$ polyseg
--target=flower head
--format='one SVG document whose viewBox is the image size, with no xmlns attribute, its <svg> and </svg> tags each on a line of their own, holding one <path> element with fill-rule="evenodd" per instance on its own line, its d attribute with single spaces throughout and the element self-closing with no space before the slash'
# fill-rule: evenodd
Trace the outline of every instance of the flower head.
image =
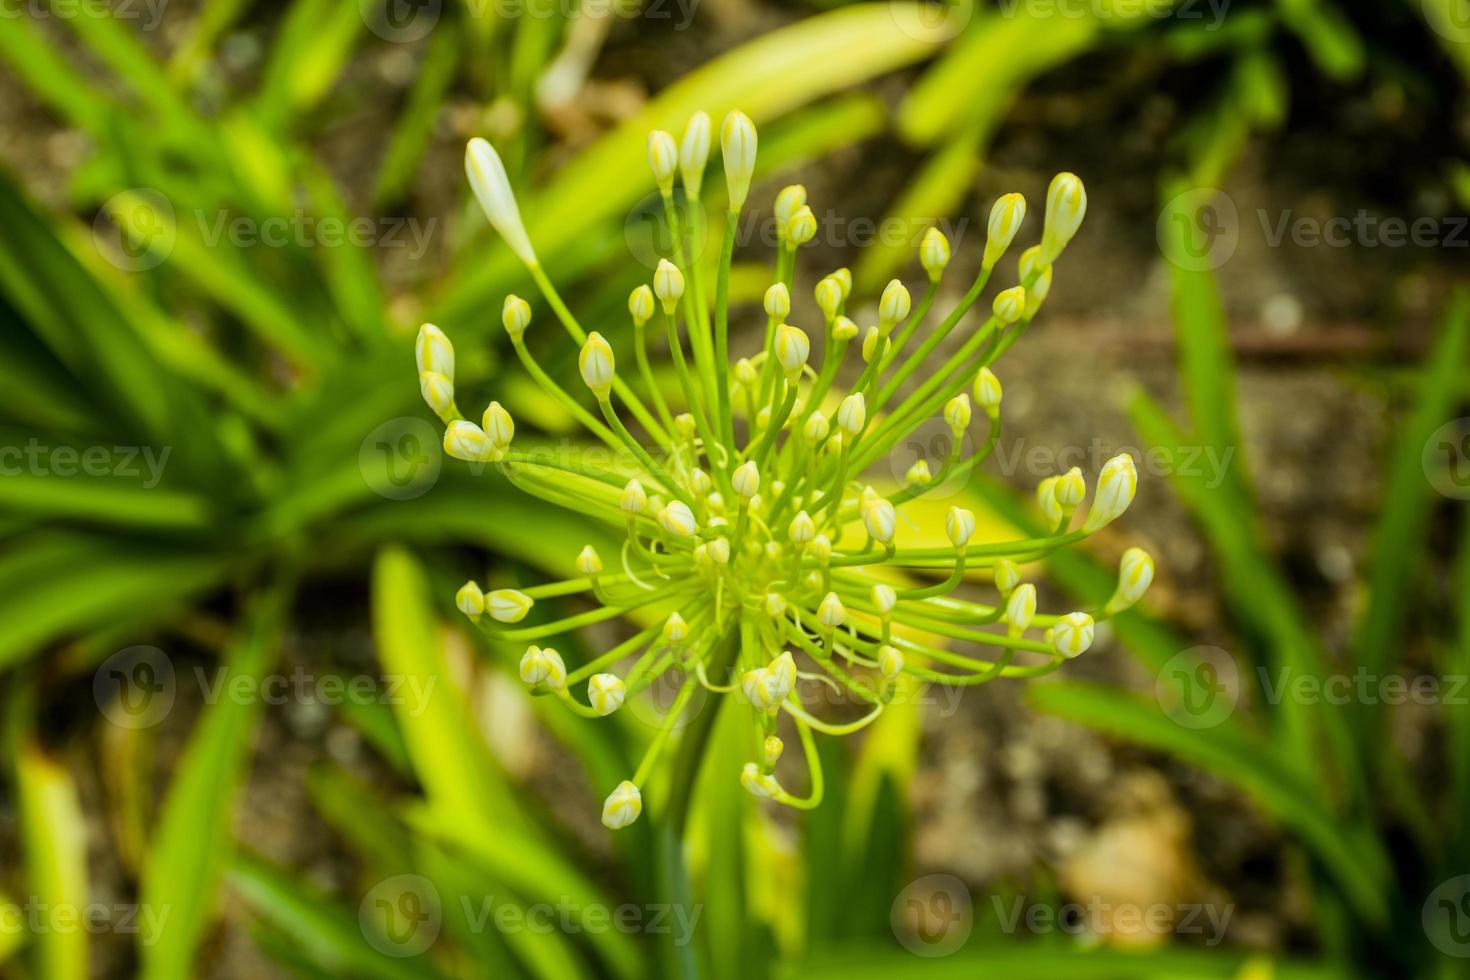
<svg viewBox="0 0 1470 980">
<path fill-rule="evenodd" d="M 982 294 L 1025 221 L 1026 201 L 1018 194 L 1003 195 L 990 212 L 983 260 L 961 305 L 931 318 L 930 307 L 953 263 L 949 240 L 930 228 L 918 248 L 930 284 L 919 304 L 901 280 L 891 280 L 876 299 L 877 323 L 855 323 L 851 271 L 838 268 L 813 284 L 821 322 L 801 323 L 792 301 L 794 253 L 818 228 L 804 187 L 792 184 L 776 197 L 779 258 L 759 310 L 733 309 L 701 263 L 691 263 L 691 230 L 669 215 L 672 252 L 627 300 L 635 330 L 619 352 L 604 334 L 585 330 L 538 267 L 504 169 L 490 144 L 475 139 L 467 150 L 467 174 L 491 223 L 528 267 L 576 353 L 581 386 L 557 381 L 522 342 L 532 310 L 520 297 L 507 297 L 501 319 L 531 377 L 621 461 L 613 467 L 546 457 L 511 448 L 516 424 L 501 402 L 491 402 L 478 425 L 461 417 L 454 400 L 454 349 L 443 332 L 427 324 L 414 343 L 424 399 L 445 424 L 445 449 L 459 460 L 505 462 L 504 474 L 524 491 L 573 509 L 607 531 L 570 559 L 579 577 L 522 591 L 465 584 L 454 598 L 467 619 L 502 641 L 530 642 L 516 667 L 524 683 L 590 718 L 612 714 L 659 679 L 676 675 L 676 696 L 632 777 L 615 785 L 603 806 L 602 823 L 617 830 L 642 813 L 642 791 L 677 734 L 680 714 L 696 690 L 741 701 L 754 755 L 738 776 L 748 791 L 777 803 L 808 807 L 819 803 L 821 780 L 813 773 L 811 796 L 793 796 L 774 775 L 782 744 L 777 725 L 794 726 L 807 746 L 812 732 L 853 732 L 881 716 L 905 680 L 960 686 L 1054 670 L 1093 644 L 1096 622 L 1136 603 L 1153 579 L 1153 561 L 1138 548 L 1124 553 L 1115 594 L 1100 611 L 1059 615 L 1039 611 L 1037 588 L 1021 581 L 1019 564 L 1076 542 L 1121 516 L 1135 495 L 1136 469 L 1127 455 L 1110 460 L 1098 475 L 1089 508 L 1084 475 L 1078 469 L 1043 480 L 1036 494 L 1046 525 L 1038 536 L 986 541 L 973 510 L 951 506 L 937 529 L 930 511 L 906 506 L 941 486 L 958 484 L 996 448 L 1003 397 L 992 364 L 1037 314 L 1052 284 L 1053 262 L 1078 229 L 1087 200 L 1079 180 L 1064 174 L 1051 185 L 1043 242 L 1021 252 L 1017 282 L 1001 283 L 980 325 L 948 338 Z M 651 135 L 647 151 L 654 182 L 668 201 L 676 177 L 696 196 L 710 151 L 710 119 L 701 112 L 691 120 L 678 144 L 668 132 Z M 757 131 L 748 116 L 732 111 L 720 126 L 720 149 L 732 216 L 745 206 L 755 166 Z M 555 648 L 537 645 L 596 620 L 638 619 L 630 638 L 569 668 Z M 814 676 L 865 712 L 831 721 L 797 681 Z M 601 611 L 546 614 L 524 624 L 535 602 L 577 595 L 596 601 Z M 934 421 L 949 432 L 942 454 L 896 462 Z M 649 337 L 671 344 L 664 385 L 650 363 Z M 730 221 L 724 254 L 730 254 L 736 221 Z"/>
</svg>

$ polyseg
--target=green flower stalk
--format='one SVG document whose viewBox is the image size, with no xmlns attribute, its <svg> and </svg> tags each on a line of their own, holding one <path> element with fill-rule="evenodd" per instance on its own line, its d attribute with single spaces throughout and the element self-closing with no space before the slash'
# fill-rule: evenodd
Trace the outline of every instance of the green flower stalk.
<svg viewBox="0 0 1470 980">
<path fill-rule="evenodd" d="M 1048 533 L 1016 541 L 975 542 L 976 515 L 952 506 L 943 521 L 943 546 L 928 544 L 916 502 L 937 485 L 964 479 L 993 452 L 1001 432 L 1002 387 L 992 365 L 1030 326 L 1050 290 L 1053 264 L 1078 230 L 1086 209 L 1086 192 L 1077 176 L 1060 173 L 1049 187 L 1042 242 L 1021 254 L 1018 283 L 997 293 L 979 326 L 964 324 L 1022 226 L 1027 204 L 1019 193 L 1002 196 L 991 211 L 981 266 L 956 306 L 942 317 L 930 314 L 952 257 L 949 241 L 930 228 L 918 249 L 928 283 L 918 302 L 898 279 L 882 290 L 875 323 L 860 331 L 847 309 L 853 280 L 845 268 L 821 278 L 813 291 L 824 322 L 804 328 L 789 322 L 796 252 L 818 230 L 804 187 L 786 187 L 775 200 L 779 244 L 756 348 L 731 359 L 729 280 L 736 231 L 755 165 L 758 133 L 748 117 L 733 111 L 718 129 L 728 201 L 722 252 L 711 285 L 672 203 L 676 179 L 692 200 L 699 195 L 711 142 L 710 119 L 698 113 L 680 141 L 662 131 L 650 135 L 647 154 L 672 233 L 673 253 L 630 297 L 631 350 L 617 351 L 601 333 L 583 330 L 539 265 L 499 156 L 485 140 L 471 140 L 465 160 L 470 184 L 491 223 L 526 267 L 574 345 L 585 393 L 565 390 L 538 364 L 523 341 L 533 313 L 522 298 L 507 296 L 501 321 L 526 372 L 622 462 L 607 466 L 516 451 L 510 412 L 492 401 L 479 424 L 462 417 L 454 396 L 454 352 L 446 335 L 425 324 L 415 348 L 424 398 L 446 425 L 444 450 L 462 461 L 499 463 L 507 478 L 527 492 L 609 524 L 623 539 L 617 554 L 602 556 L 589 544 L 575 558 L 578 577 L 520 591 L 463 585 L 455 603 L 472 622 L 501 641 L 528 643 L 518 669 L 524 683 L 586 717 L 606 717 L 671 670 L 678 679 L 676 695 L 636 771 L 608 795 L 601 819 L 615 830 L 635 821 L 684 710 L 697 690 L 741 703 L 750 722 L 751 759 L 738 778 L 756 796 L 801 809 L 819 805 L 823 782 L 813 733 L 848 734 L 868 726 L 895 700 L 925 683 L 963 686 L 1043 675 L 1090 648 L 1097 623 L 1138 602 L 1153 578 L 1153 560 L 1137 547 L 1124 554 L 1113 598 L 1095 611 L 1039 613 L 1035 586 L 1021 580 L 1021 566 L 1082 540 L 1122 515 L 1134 497 L 1137 476 L 1132 457 L 1120 454 L 1105 465 L 1078 528 L 1088 486 L 1079 468 L 1044 479 L 1036 494 Z M 953 447 L 935 473 L 921 460 L 896 487 L 867 484 L 867 473 L 920 425 L 937 416 L 945 420 Z M 573 670 L 547 642 L 561 634 L 622 617 L 650 625 Z M 776 777 L 782 714 L 801 742 L 808 773 L 806 795 L 792 794 Z M 545 624 L 517 627 L 539 598 L 589 596 L 597 608 Z M 863 707 L 859 716 L 835 721 L 815 701 L 830 691 Z M 652 352 L 665 341 L 678 393 L 664 391 L 653 372 Z M 972 575 L 990 583 L 998 595 L 990 604 L 954 594 Z M 692 770 L 685 764 L 670 787 L 671 808 L 687 807 Z M 970 453 L 966 439 L 976 415 L 984 415 L 985 436 Z M 936 350 L 951 335 L 962 342 L 935 368 Z M 813 333 L 824 336 L 819 363 L 812 363 Z"/>
</svg>

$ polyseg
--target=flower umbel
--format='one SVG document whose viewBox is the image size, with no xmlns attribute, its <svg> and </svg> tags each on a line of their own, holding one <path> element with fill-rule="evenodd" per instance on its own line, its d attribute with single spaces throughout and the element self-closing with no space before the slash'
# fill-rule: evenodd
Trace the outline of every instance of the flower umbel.
<svg viewBox="0 0 1470 980">
<path fill-rule="evenodd" d="M 1000 435 L 1002 388 L 993 366 L 1034 320 L 1052 285 L 1052 264 L 1079 230 L 1087 203 L 1081 180 L 1064 173 L 1050 187 L 1041 244 L 1021 253 L 1019 277 L 985 306 L 978 301 L 1027 215 L 1023 197 L 1008 193 L 991 210 L 982 262 L 959 303 L 943 317 L 929 317 L 952 258 L 950 243 L 935 229 L 924 236 L 918 256 L 928 281 L 920 295 L 895 278 L 883 291 L 873 323 L 856 324 L 850 272 L 840 268 L 814 284 L 822 322 L 791 323 L 796 251 L 816 233 L 816 219 L 801 186 L 786 187 L 775 200 L 779 242 L 772 282 L 763 299 L 764 335 L 731 360 L 730 295 L 732 245 L 755 165 L 757 134 L 751 119 L 735 111 L 718 129 L 729 209 L 720 261 L 712 270 L 696 260 L 679 208 L 665 207 L 674 252 L 630 298 L 631 337 L 618 343 L 579 324 L 537 263 L 501 161 L 487 142 L 474 139 L 467 150 L 467 173 L 487 216 L 527 267 L 575 349 L 582 386 L 563 387 L 536 361 L 523 341 L 533 315 L 524 299 L 507 297 L 501 319 L 527 373 L 622 462 L 601 464 L 517 451 L 512 416 L 492 401 L 478 425 L 462 416 L 455 400 L 453 347 L 443 332 L 426 324 L 415 347 L 423 397 L 445 424 L 449 454 L 473 462 L 494 461 L 517 487 L 607 525 L 614 540 L 586 546 L 572 561 L 580 577 L 519 591 L 464 585 L 455 601 L 467 618 L 501 641 L 528 643 L 518 665 L 524 683 L 589 718 L 609 716 L 661 678 L 676 677 L 672 701 L 635 774 L 611 789 L 601 819 L 613 830 L 634 822 L 643 810 L 643 794 L 696 691 L 738 702 L 749 720 L 752 758 L 735 777 L 757 796 L 804 809 L 820 803 L 823 783 L 813 733 L 848 734 L 873 723 L 896 698 L 924 683 L 964 686 L 1046 673 L 1089 649 L 1099 621 L 1133 606 L 1153 581 L 1153 561 L 1138 548 L 1123 554 L 1116 591 L 1103 608 L 1059 614 L 1038 611 L 1036 586 L 1022 580 L 1024 565 L 1083 539 L 1121 516 L 1134 496 L 1137 473 L 1130 456 L 1118 456 L 1102 468 L 1082 519 L 1089 481 L 1078 469 L 1044 479 L 1036 495 L 1046 530 L 1042 537 L 978 543 L 975 513 L 953 506 L 939 528 L 916 530 L 941 544 L 908 540 L 917 520 L 904 507 L 940 485 L 962 483 L 994 450 Z M 676 179 L 691 199 L 699 195 L 711 142 L 711 120 L 699 113 L 677 143 L 670 133 L 653 133 L 647 154 L 659 192 L 670 206 Z M 876 464 L 936 417 L 953 436 L 947 458 L 909 465 L 903 478 L 876 486 L 865 482 Z M 572 666 L 544 642 L 589 624 L 623 617 L 649 624 L 612 648 Z M 806 796 L 789 793 L 776 775 L 782 723 L 796 730 L 809 774 Z M 587 596 L 601 608 L 549 622 L 522 624 L 539 598 Z M 855 720 L 830 720 L 817 701 L 831 691 L 863 709 Z M 649 357 L 656 338 L 666 341 L 675 384 L 661 385 Z M 971 576 L 994 587 L 989 604 L 958 598 L 954 592 Z M 940 345 L 953 334 L 949 356 L 936 367 Z M 691 725 L 680 738 L 700 751 Z"/>
</svg>

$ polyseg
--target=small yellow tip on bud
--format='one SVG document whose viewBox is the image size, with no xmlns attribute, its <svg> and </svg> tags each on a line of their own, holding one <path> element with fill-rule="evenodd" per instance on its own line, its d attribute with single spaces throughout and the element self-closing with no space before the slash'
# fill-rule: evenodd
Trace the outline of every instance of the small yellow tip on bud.
<svg viewBox="0 0 1470 980">
<path fill-rule="evenodd" d="M 886 333 L 907 317 L 911 309 L 912 301 L 908 289 L 897 279 L 892 279 L 882 293 L 879 307 L 880 331 Z"/>
<path fill-rule="evenodd" d="M 1102 468 L 1093 502 L 1083 526 L 1084 532 L 1091 533 L 1110 523 L 1125 512 L 1133 500 L 1137 485 L 1137 470 L 1131 455 L 1124 453 L 1111 458 Z"/>
<path fill-rule="evenodd" d="M 721 143 L 730 209 L 737 212 L 743 206 L 748 195 L 757 155 L 757 133 L 753 122 L 742 112 L 735 110 L 726 115 L 721 128 Z"/>
<path fill-rule="evenodd" d="M 969 396 L 962 392 L 951 399 L 946 404 L 944 411 L 944 417 L 953 434 L 957 437 L 969 427 L 972 417 L 971 401 Z"/>
<path fill-rule="evenodd" d="M 795 247 L 805 244 L 814 238 L 817 230 L 817 222 L 814 214 L 809 206 L 803 206 L 796 211 L 786 225 L 786 237 Z"/>
<path fill-rule="evenodd" d="M 513 419 L 507 410 L 497 401 L 491 401 L 482 415 L 482 428 L 491 443 L 498 449 L 503 450 L 511 445 L 515 429 Z"/>
<path fill-rule="evenodd" d="M 649 165 L 661 193 L 667 193 L 672 190 L 674 178 L 679 164 L 679 151 L 673 136 L 665 131 L 655 130 L 649 133 L 647 144 L 647 150 Z"/>
<path fill-rule="evenodd" d="M 626 688 L 622 679 L 612 673 L 597 673 L 588 680 L 587 693 L 589 703 L 598 715 L 605 717 L 614 713 L 623 705 L 626 697 Z"/>
<path fill-rule="evenodd" d="M 576 560 L 576 566 L 578 573 L 584 576 L 596 576 L 603 571 L 603 564 L 596 550 L 589 544 L 580 551 Z"/>
<path fill-rule="evenodd" d="M 583 381 L 599 400 L 606 400 L 610 393 L 615 373 L 615 361 L 612 348 L 599 332 L 591 332 L 579 355 L 579 368 Z"/>
<path fill-rule="evenodd" d="M 705 111 L 698 111 L 689 120 L 680 143 L 679 162 L 684 186 L 689 198 L 697 198 L 701 190 L 703 174 L 707 164 L 711 141 L 711 119 Z"/>
<path fill-rule="evenodd" d="M 485 595 L 485 608 L 497 622 L 512 624 L 523 620 L 534 605 L 534 601 L 524 593 L 513 589 L 498 589 Z"/>
<path fill-rule="evenodd" d="M 845 624 L 847 617 L 845 607 L 835 592 L 828 592 L 820 604 L 818 610 L 818 620 L 826 629 L 833 630 Z"/>
<path fill-rule="evenodd" d="M 892 502 L 882 498 L 871 501 L 863 507 L 862 516 L 865 529 L 874 540 L 885 545 L 892 542 L 896 531 L 896 514 Z"/>
<path fill-rule="evenodd" d="M 1047 265 L 1052 264 L 1072 239 L 1082 223 L 1086 211 L 1087 199 L 1085 188 L 1081 180 L 1075 174 L 1064 172 L 1054 176 L 1048 190 L 1044 228 L 1040 248 L 1040 260 Z"/>
<path fill-rule="evenodd" d="M 564 663 L 559 653 L 551 648 L 542 648 L 532 645 L 527 648 L 519 663 L 519 675 L 524 683 L 534 688 L 539 687 L 554 691 L 564 690 L 566 682 L 566 672 Z"/>
<path fill-rule="evenodd" d="M 653 291 L 660 301 L 665 313 L 672 316 L 685 290 L 685 280 L 679 268 L 666 259 L 661 259 L 655 271 L 653 282 Z"/>
<path fill-rule="evenodd" d="M 978 371 L 973 388 L 974 400 L 990 418 L 995 418 L 998 414 L 1003 395 L 1002 387 L 996 375 L 987 367 L 983 367 Z"/>
<path fill-rule="evenodd" d="M 784 743 L 778 736 L 772 735 L 764 739 L 762 752 L 764 764 L 768 767 L 774 766 L 779 761 L 784 749 Z"/>
<path fill-rule="evenodd" d="M 620 508 L 625 512 L 631 514 L 642 514 L 648 506 L 648 497 L 640 481 L 632 478 L 625 486 L 619 501 Z"/>
<path fill-rule="evenodd" d="M 992 570 L 994 582 L 998 591 L 1004 596 L 1008 596 L 1020 583 L 1020 568 L 1013 560 L 1003 558 L 996 560 Z"/>
<path fill-rule="evenodd" d="M 795 380 L 802 373 L 810 354 L 810 340 L 802 330 L 789 324 L 783 324 L 778 327 L 775 340 L 775 349 L 776 357 L 789 380 Z"/>
<path fill-rule="evenodd" d="M 694 515 L 688 506 L 681 501 L 672 501 L 664 506 L 658 513 L 658 521 L 665 531 L 679 537 L 689 537 L 694 535 L 697 529 L 697 525 Z"/>
<path fill-rule="evenodd" d="M 951 246 L 945 235 L 936 228 L 931 227 L 926 232 L 920 244 L 920 262 L 932 282 L 938 282 L 951 259 Z"/>
<path fill-rule="evenodd" d="M 732 486 L 736 493 L 747 500 L 754 496 L 758 493 L 760 485 L 760 476 L 758 468 L 753 460 L 748 460 L 735 469 L 731 477 Z"/>
<path fill-rule="evenodd" d="M 631 292 L 628 303 L 628 310 L 633 319 L 636 326 L 643 326 L 653 315 L 655 311 L 655 299 L 652 289 L 646 284 L 641 284 Z"/>
<path fill-rule="evenodd" d="M 1052 644 L 1057 653 L 1067 658 L 1074 658 L 1089 649 L 1093 642 L 1095 634 L 1095 623 L 1090 615 L 1080 612 L 1074 612 L 1061 616 L 1052 630 Z"/>
<path fill-rule="evenodd" d="M 783 283 L 775 283 L 769 287 L 764 295 L 763 307 L 768 317 L 778 321 L 784 321 L 791 311 L 791 299 L 788 287 Z"/>
<path fill-rule="evenodd" d="M 1020 193 L 1008 193 L 997 200 L 993 206 L 988 221 L 988 235 L 984 251 L 983 264 L 984 268 L 992 268 L 1004 254 L 1018 233 L 1026 213 L 1026 200 Z"/>
<path fill-rule="evenodd" d="M 972 538 L 976 527 L 976 521 L 974 513 L 967 509 L 952 506 L 947 513 L 945 525 L 946 533 L 952 544 L 957 548 L 964 548 Z"/>
<path fill-rule="evenodd" d="M 477 582 L 467 581 L 456 593 L 456 607 L 473 622 L 478 622 L 485 610 L 485 596 Z"/>
<path fill-rule="evenodd" d="M 421 326 L 416 338 L 415 353 L 418 370 L 421 376 L 427 371 L 444 376 L 452 384 L 455 374 L 455 355 L 453 345 L 445 334 L 436 325 L 426 323 Z"/>
<path fill-rule="evenodd" d="M 613 830 L 621 829 L 635 822 L 642 813 L 642 801 L 639 789 L 633 782 L 624 780 L 605 800 L 601 816 L 601 820 L 604 826 Z"/>
<path fill-rule="evenodd" d="M 1030 626 L 1036 612 L 1037 598 L 1034 585 L 1027 583 L 1018 586 L 1009 594 L 1006 607 L 1006 620 L 1009 626 L 1009 631 L 1012 636 L 1018 636 Z"/>
<path fill-rule="evenodd" d="M 996 296 L 992 307 L 994 315 L 1001 323 L 1006 325 L 1016 322 L 1025 314 L 1027 307 L 1027 297 L 1026 290 L 1020 286 L 1015 286 L 1003 291 Z"/>
<path fill-rule="evenodd" d="M 522 262 L 531 267 L 537 266 L 537 259 L 523 225 L 512 189 L 502 161 L 492 146 L 485 139 L 475 138 L 467 143 L 465 164 L 467 176 L 478 202 L 492 225 Z"/>
</svg>

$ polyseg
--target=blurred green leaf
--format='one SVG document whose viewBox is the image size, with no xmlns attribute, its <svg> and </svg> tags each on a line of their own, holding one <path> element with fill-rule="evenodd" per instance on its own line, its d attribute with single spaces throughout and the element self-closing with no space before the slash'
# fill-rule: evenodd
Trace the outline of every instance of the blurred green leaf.
<svg viewBox="0 0 1470 980">
<path fill-rule="evenodd" d="M 73 778 L 64 767 L 47 756 L 37 744 L 25 743 L 14 760 L 19 807 L 20 830 L 24 850 L 32 913 L 39 926 L 33 937 L 36 975 L 51 980 L 86 980 L 89 976 L 89 932 L 81 926 L 90 902 L 87 860 L 87 827 Z M 4 929 L 0 931 L 0 947 L 8 942 Z"/>
</svg>

